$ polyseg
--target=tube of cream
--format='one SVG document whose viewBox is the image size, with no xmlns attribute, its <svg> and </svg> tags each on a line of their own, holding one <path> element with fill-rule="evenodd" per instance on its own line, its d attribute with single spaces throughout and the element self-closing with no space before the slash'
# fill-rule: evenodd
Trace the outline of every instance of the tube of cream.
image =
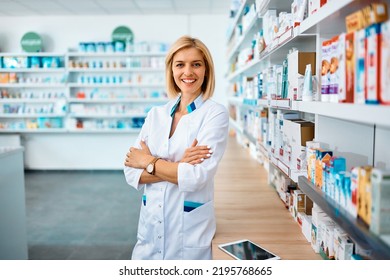
<svg viewBox="0 0 390 280">
<path fill-rule="evenodd" d="M 307 64 L 306 66 L 304 79 L 304 83 L 302 97 L 302 101 L 313 101 L 313 92 L 312 81 L 312 77 L 311 64 Z"/>
</svg>

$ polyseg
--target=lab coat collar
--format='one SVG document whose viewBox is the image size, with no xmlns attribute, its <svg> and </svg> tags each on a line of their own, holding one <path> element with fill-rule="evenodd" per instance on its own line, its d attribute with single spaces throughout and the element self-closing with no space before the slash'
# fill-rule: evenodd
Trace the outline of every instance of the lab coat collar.
<svg viewBox="0 0 390 280">
<path fill-rule="evenodd" d="M 190 113 L 201 107 L 204 102 L 203 99 L 203 93 L 199 95 L 192 103 L 187 106 L 187 112 Z M 180 95 L 175 103 L 172 108 L 170 114 L 172 118 L 177 108 L 180 103 L 181 99 L 181 95 Z"/>
</svg>

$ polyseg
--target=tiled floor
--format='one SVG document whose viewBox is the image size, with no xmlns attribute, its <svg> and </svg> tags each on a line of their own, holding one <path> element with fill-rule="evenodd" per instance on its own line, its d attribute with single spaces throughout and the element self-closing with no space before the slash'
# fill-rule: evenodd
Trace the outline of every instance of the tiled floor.
<svg viewBox="0 0 390 280">
<path fill-rule="evenodd" d="M 60 260 L 72 259 L 77 260 L 94 260 L 103 259 L 107 260 L 130 259 L 132 249 L 135 244 L 141 194 L 127 184 L 122 171 L 26 171 L 25 176 L 27 224 L 27 230 L 29 259 Z"/>
</svg>

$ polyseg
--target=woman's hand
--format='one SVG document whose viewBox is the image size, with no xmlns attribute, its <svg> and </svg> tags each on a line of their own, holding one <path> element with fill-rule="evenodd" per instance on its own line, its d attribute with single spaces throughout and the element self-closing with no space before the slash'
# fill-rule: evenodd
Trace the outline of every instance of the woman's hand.
<svg viewBox="0 0 390 280">
<path fill-rule="evenodd" d="M 154 157 L 152 156 L 150 151 L 148 147 L 144 141 L 140 141 L 141 149 L 135 148 L 136 147 L 131 147 L 126 155 L 125 163 L 125 166 L 130 167 L 142 169 L 146 168 L 147 165 L 152 161 Z"/>
<path fill-rule="evenodd" d="M 198 142 L 196 138 L 192 143 L 191 147 L 186 149 L 182 159 L 179 161 L 189 163 L 193 165 L 201 163 L 206 159 L 210 158 L 212 153 L 212 151 L 209 146 L 197 146 Z"/>
</svg>

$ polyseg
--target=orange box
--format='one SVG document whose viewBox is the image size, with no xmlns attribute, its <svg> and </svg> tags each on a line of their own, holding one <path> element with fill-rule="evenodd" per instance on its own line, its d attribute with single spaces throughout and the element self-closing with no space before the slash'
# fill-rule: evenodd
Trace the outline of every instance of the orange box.
<svg viewBox="0 0 390 280">
<path fill-rule="evenodd" d="M 0 73 L 0 83 L 9 83 L 9 73 Z"/>
<path fill-rule="evenodd" d="M 363 29 L 375 23 L 380 23 L 385 21 L 388 19 L 387 4 L 385 3 L 373 3 L 351 14 L 346 17 L 346 29 L 348 33 L 351 32 Z"/>
</svg>

